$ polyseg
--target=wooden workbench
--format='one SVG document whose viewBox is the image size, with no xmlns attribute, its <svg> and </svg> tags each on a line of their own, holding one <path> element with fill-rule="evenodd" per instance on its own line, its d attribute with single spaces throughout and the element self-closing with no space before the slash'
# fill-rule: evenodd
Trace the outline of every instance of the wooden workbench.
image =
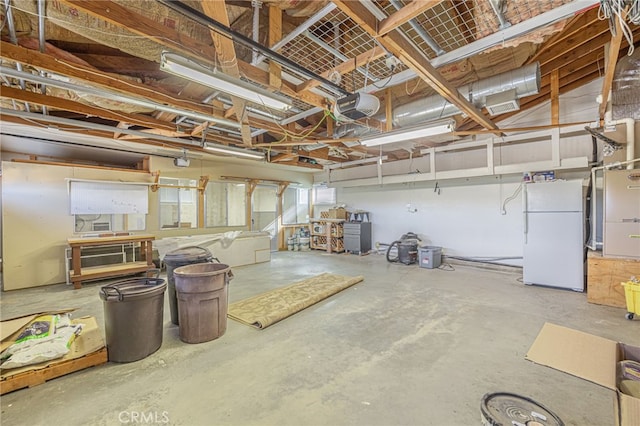
<svg viewBox="0 0 640 426">
<path fill-rule="evenodd" d="M 70 279 L 73 284 L 75 289 L 81 288 L 83 280 L 97 279 L 144 272 L 154 267 L 152 259 L 152 242 L 156 236 L 149 234 L 139 234 L 137 235 L 115 236 L 88 238 L 69 238 L 67 241 L 71 249 L 72 269 L 70 273 Z M 81 250 L 85 247 L 90 247 L 111 245 L 118 244 L 129 244 L 139 243 L 141 259 L 138 261 L 126 262 L 101 266 L 81 267 Z"/>
</svg>

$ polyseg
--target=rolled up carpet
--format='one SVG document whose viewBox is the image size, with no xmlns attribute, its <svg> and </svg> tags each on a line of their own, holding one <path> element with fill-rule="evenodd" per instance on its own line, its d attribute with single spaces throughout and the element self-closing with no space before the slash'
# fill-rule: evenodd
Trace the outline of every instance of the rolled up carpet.
<svg viewBox="0 0 640 426">
<path fill-rule="evenodd" d="M 228 308 L 228 317 L 239 322 L 261 329 L 265 328 L 294 314 L 363 280 L 363 276 L 350 277 L 346 276 L 324 273 L 311 278 L 240 301 L 230 304 Z"/>
</svg>

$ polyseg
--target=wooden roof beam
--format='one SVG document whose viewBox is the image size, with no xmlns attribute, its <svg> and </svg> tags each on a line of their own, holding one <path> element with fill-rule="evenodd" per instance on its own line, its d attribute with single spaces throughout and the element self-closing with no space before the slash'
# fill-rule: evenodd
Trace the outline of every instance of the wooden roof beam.
<svg viewBox="0 0 640 426">
<path fill-rule="evenodd" d="M 483 115 L 481 111 L 459 94 L 458 90 L 444 78 L 431 64 L 422 53 L 404 38 L 402 34 L 396 31 L 391 31 L 385 35 L 377 38 L 382 45 L 401 60 L 438 93 L 483 127 L 489 129 L 498 129 L 493 122 Z M 378 21 L 360 2 L 345 0 L 335 0 L 336 5 L 373 37 L 377 36 L 376 28 Z"/>
<path fill-rule="evenodd" d="M 177 30 L 168 27 L 157 21 L 136 13 L 125 7 L 119 2 L 102 0 L 98 1 L 90 0 L 60 0 L 61 2 L 78 9 L 90 15 L 137 34 L 150 39 L 167 48 L 198 61 L 205 61 L 209 58 L 214 58 L 216 54 L 214 47 Z M 327 108 L 327 101 L 321 96 L 311 92 L 297 93 L 293 84 L 285 82 L 279 87 L 269 87 L 269 72 L 262 70 L 243 61 L 237 60 L 240 73 L 245 77 L 259 84 L 266 86 L 272 90 L 278 90 L 288 96 L 296 96 L 306 103 L 318 107 Z M 209 2 L 201 2 L 205 4 Z"/>
<path fill-rule="evenodd" d="M 623 37 L 622 25 L 621 24 L 620 19 L 625 20 L 627 15 L 628 8 L 622 12 L 622 16 L 618 19 L 615 20 L 615 35 L 612 35 L 610 45 L 605 47 L 606 60 L 605 65 L 605 73 L 603 79 L 603 84 L 601 94 L 601 99 L 599 109 L 599 118 L 602 120 L 606 111 L 614 75 L 616 63 L 617 63 Z"/>
<path fill-rule="evenodd" d="M 54 110 L 65 110 L 74 112 L 89 117 L 99 117 L 108 120 L 127 123 L 139 126 L 156 129 L 167 130 L 175 130 L 175 125 L 140 114 L 131 114 L 116 112 L 102 108 L 91 106 L 67 99 L 55 97 L 38 93 L 6 86 L 2 86 L 0 93 L 0 97 L 45 106 Z"/>
<path fill-rule="evenodd" d="M 441 3 L 440 0 L 432 1 L 434 0 L 415 0 L 403 7 L 388 17 L 379 22 L 377 34 L 381 36 L 390 32 L 419 15 Z"/>
<path fill-rule="evenodd" d="M 221 68 L 224 73 L 240 80 L 240 75 L 235 48 L 232 40 L 211 29 L 210 34 L 213 41 L 216 53 L 216 57 Z M 236 117 L 240 125 L 240 129 L 244 145 L 251 146 L 252 141 L 248 118 L 248 113 L 245 100 L 234 95 L 233 93 L 229 93 L 232 102 Z M 230 26 L 229 18 L 224 0 L 210 0 L 201 3 L 204 13 L 211 18 L 220 22 L 227 27 Z"/>
<path fill-rule="evenodd" d="M 386 51 L 377 45 L 376 47 L 358 55 L 353 59 L 348 60 L 327 71 L 323 72 L 320 76 L 328 80 L 330 73 L 337 72 L 341 75 L 351 72 L 357 68 L 386 55 Z M 307 81 L 298 85 L 296 89 L 299 92 L 306 91 L 312 88 L 319 86 L 320 82 L 316 80 L 307 80 Z"/>
</svg>

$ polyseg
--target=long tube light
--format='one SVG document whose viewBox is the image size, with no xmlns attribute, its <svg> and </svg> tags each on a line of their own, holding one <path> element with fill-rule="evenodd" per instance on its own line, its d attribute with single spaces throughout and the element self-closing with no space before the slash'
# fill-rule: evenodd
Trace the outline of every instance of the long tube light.
<svg viewBox="0 0 640 426">
<path fill-rule="evenodd" d="M 238 149 L 222 145 L 213 144 L 209 143 L 205 143 L 204 148 L 207 150 L 212 151 L 218 153 L 224 154 L 256 160 L 264 160 L 264 154 L 259 152 L 243 149 Z"/>
<path fill-rule="evenodd" d="M 287 110 L 292 106 L 291 103 L 287 98 L 279 96 L 259 87 L 231 77 L 221 72 L 215 68 L 211 69 L 191 60 L 169 52 L 162 52 L 161 59 L 160 69 L 167 72 L 192 81 L 249 101 L 272 109 L 281 110 Z"/>
<path fill-rule="evenodd" d="M 448 133 L 453 132 L 453 122 L 452 121 L 442 124 L 437 124 L 433 126 L 427 127 L 422 126 L 402 129 L 385 133 L 362 139 L 360 143 L 368 147 L 377 146 L 390 143 L 399 142 Z"/>
</svg>

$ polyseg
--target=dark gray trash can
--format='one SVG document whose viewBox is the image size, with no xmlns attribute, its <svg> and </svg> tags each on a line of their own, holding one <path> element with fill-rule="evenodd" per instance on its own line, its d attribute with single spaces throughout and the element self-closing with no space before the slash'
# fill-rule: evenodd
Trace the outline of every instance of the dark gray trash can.
<svg viewBox="0 0 640 426">
<path fill-rule="evenodd" d="M 164 294 L 167 286 L 164 279 L 156 278 L 137 278 L 118 282 L 101 287 L 100 298 L 103 300 L 106 344 L 108 353 L 108 360 L 115 362 L 130 362 L 142 359 L 158 350 L 162 343 L 163 330 Z"/>
<path fill-rule="evenodd" d="M 171 322 L 177 326 L 179 323 L 179 319 L 174 274 L 174 270 L 182 266 L 204 263 L 210 263 L 215 259 L 207 248 L 195 246 L 177 249 L 166 254 L 163 261 L 166 265 L 166 269 L 168 285 L 168 295 L 171 318 Z"/>
<path fill-rule="evenodd" d="M 228 296 L 228 285 L 233 275 L 228 265 L 217 263 L 206 263 L 183 266 L 174 271 L 176 284 L 179 312 L 179 335 L 181 340 L 187 343 L 200 343 L 216 339 L 225 333 L 227 326 Z"/>
</svg>

